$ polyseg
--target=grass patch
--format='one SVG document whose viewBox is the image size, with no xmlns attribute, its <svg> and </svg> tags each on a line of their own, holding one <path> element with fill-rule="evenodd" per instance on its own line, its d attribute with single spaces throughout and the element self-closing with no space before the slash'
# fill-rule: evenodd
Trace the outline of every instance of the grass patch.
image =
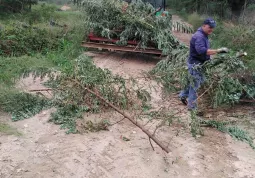
<svg viewBox="0 0 255 178">
<path fill-rule="evenodd" d="M 83 14 L 78 11 L 56 11 L 56 6 L 50 5 L 44 5 L 40 4 L 33 6 L 32 11 L 30 12 L 15 14 L 3 14 L 0 18 L 0 74 L 0 109 L 11 114 L 13 121 L 29 118 L 52 105 L 51 101 L 41 96 L 20 92 L 14 89 L 15 84 L 21 77 L 28 77 L 31 73 L 35 76 L 45 77 L 51 71 L 58 71 L 63 74 L 68 74 L 73 72 L 74 64 L 73 66 L 74 60 L 85 50 L 81 47 L 81 43 L 87 33 L 83 20 L 84 19 Z M 6 124 L 3 128 L 8 130 Z M 74 122 L 72 126 L 75 127 Z"/>
<path fill-rule="evenodd" d="M 9 125 L 5 123 L 1 123 L 0 121 L 0 133 L 4 134 L 5 135 L 10 135 L 21 136 L 22 135 L 17 129 L 12 127 Z"/>
<path fill-rule="evenodd" d="M 1 70 L 0 77 L 0 83 L 4 84 L 5 85 L 14 85 L 17 79 L 23 74 L 33 70 L 42 71 L 46 71 L 51 68 L 55 66 L 54 62 L 49 60 L 44 56 L 39 54 L 38 54 L 34 56 L 11 57 L 0 57 L 0 66 Z"/>
<path fill-rule="evenodd" d="M 251 72 L 255 72 L 255 64 L 254 60 L 255 56 L 254 48 L 255 44 L 255 35 L 254 26 L 247 26 L 240 24 L 236 25 L 232 23 L 227 23 L 219 21 L 218 20 L 218 24 L 215 29 L 214 33 L 211 38 L 212 40 L 212 48 L 218 48 L 223 46 L 233 50 L 236 51 L 244 51 L 248 53 L 247 57 L 244 58 L 245 62 L 250 70 Z"/>
<path fill-rule="evenodd" d="M 84 49 L 81 47 L 81 43 L 84 39 L 86 32 L 84 26 L 82 13 L 75 11 L 71 11 L 63 12 L 55 11 L 55 7 L 51 5 L 40 5 L 33 6 L 32 11 L 22 14 L 5 14 L 3 19 L 0 16 L 0 37 L 2 36 L 0 43 L 0 84 L 9 86 L 14 85 L 17 79 L 25 73 L 35 71 L 43 72 L 52 69 L 67 72 L 72 68 L 72 60 L 79 56 Z M 33 14 L 38 12 L 40 17 L 34 17 L 33 25 L 29 25 L 29 19 Z M 54 21 L 55 25 L 50 25 L 50 20 Z"/>
<path fill-rule="evenodd" d="M 202 25 L 204 20 L 200 15 L 196 13 L 192 13 L 191 15 L 188 15 L 187 20 L 188 23 L 192 25 L 194 30 L 197 30 L 200 26 L 201 28 L 201 24 Z"/>
<path fill-rule="evenodd" d="M 1 89 L 0 92 L 0 104 L 1 102 L 0 108 L 4 111 L 10 113 L 12 116 L 12 121 L 16 121 L 32 117 L 33 116 L 43 110 L 46 109 L 51 106 L 51 104 L 49 100 L 43 97 L 26 93 L 8 89 Z"/>
<path fill-rule="evenodd" d="M 253 138 L 251 137 L 249 133 L 236 126 L 227 125 L 230 123 L 226 122 L 221 122 L 213 120 L 207 121 L 206 122 L 205 120 L 200 123 L 202 124 L 206 124 L 207 126 L 215 128 L 220 131 L 228 134 L 232 137 L 236 139 L 247 143 L 255 150 L 255 146 L 253 142 Z"/>
</svg>

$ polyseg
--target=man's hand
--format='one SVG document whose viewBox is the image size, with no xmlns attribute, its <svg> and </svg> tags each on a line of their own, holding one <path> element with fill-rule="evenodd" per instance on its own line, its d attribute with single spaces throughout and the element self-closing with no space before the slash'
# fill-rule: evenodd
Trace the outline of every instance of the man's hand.
<svg viewBox="0 0 255 178">
<path fill-rule="evenodd" d="M 228 53 L 229 51 L 229 49 L 224 47 L 222 48 L 217 49 L 217 53 Z"/>
<path fill-rule="evenodd" d="M 124 3 L 126 4 L 122 7 L 122 11 L 125 12 L 126 12 L 127 9 L 129 5 L 127 4 L 129 3 Z"/>
</svg>

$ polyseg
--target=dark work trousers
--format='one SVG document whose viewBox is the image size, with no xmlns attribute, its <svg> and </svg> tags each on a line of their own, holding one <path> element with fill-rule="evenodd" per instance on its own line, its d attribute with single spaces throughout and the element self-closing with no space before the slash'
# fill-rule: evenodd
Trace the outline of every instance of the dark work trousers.
<svg viewBox="0 0 255 178">
<path fill-rule="evenodd" d="M 196 65 L 192 64 L 188 64 L 188 71 L 191 76 L 191 80 L 194 82 L 189 82 L 189 83 L 185 89 L 180 92 L 179 97 L 189 98 L 188 99 L 188 108 L 192 110 L 193 109 L 197 109 L 197 91 L 204 82 L 205 80 L 201 66 Z"/>
</svg>

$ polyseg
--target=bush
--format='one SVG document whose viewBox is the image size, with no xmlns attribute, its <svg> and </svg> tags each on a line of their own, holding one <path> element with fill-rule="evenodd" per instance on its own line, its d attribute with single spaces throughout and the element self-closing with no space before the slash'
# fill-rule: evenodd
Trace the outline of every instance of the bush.
<svg viewBox="0 0 255 178">
<path fill-rule="evenodd" d="M 1 106 L 0 104 L 0 109 L 4 110 L 4 111 L 12 114 L 12 121 L 16 121 L 32 117 L 33 116 L 38 113 L 44 109 L 48 108 L 51 104 L 47 99 L 38 95 L 34 95 L 27 93 L 19 92 L 12 90 L 0 88 L 0 100 Z"/>
<path fill-rule="evenodd" d="M 26 0 L 3 0 L 1 1 L 0 2 L 0 12 L 6 12 L 10 13 L 8 12 L 18 13 L 23 11 L 27 11 L 31 10 L 32 5 L 37 4 L 38 1 L 36 0 L 28 0 L 30 1 Z"/>
<path fill-rule="evenodd" d="M 203 20 L 200 15 L 196 13 L 192 13 L 192 14 L 188 16 L 188 23 L 192 25 L 194 29 L 195 30 L 199 28 L 199 26 L 200 28 L 203 22 Z"/>
<path fill-rule="evenodd" d="M 48 59 L 44 56 L 37 54 L 39 55 L 32 56 L 12 57 L 0 57 L 0 72 L 0 86 L 10 85 L 14 85 L 17 79 L 24 74 L 24 72 L 28 71 L 29 72 L 35 69 L 37 69 L 38 73 L 40 70 L 41 72 L 46 71 L 50 68 L 54 67 L 54 61 L 46 60 Z"/>
<path fill-rule="evenodd" d="M 33 7 L 31 12 L 26 13 L 25 17 L 29 24 L 33 24 L 35 23 L 48 21 L 52 18 L 53 18 L 57 9 L 57 7 L 53 5 L 47 5 L 43 3 L 43 4 L 36 6 Z"/>
<path fill-rule="evenodd" d="M 60 38 L 64 35 L 63 34 L 59 34 L 59 36 L 50 35 L 52 34 L 48 31 L 49 30 L 37 28 L 30 26 L 24 27 L 17 25 L 16 25 L 12 27 L 8 27 L 1 31 L 0 32 L 0 55 L 9 56 L 18 56 L 26 54 L 31 54 L 37 52 L 45 52 L 45 54 L 48 50 L 52 50 L 57 49 L 57 48 L 60 42 Z"/>
<path fill-rule="evenodd" d="M 80 45 L 83 40 L 86 31 L 82 22 L 82 18 L 79 13 L 65 13 L 63 14 L 57 14 L 58 18 L 60 22 L 52 26 L 48 24 L 43 23 L 31 25 L 27 25 L 26 23 L 16 21 L 11 23 L 9 22 L 2 26 L 2 29 L 0 29 L 0 56 L 11 56 L 32 55 L 36 53 L 40 53 L 45 54 L 52 51 L 67 50 L 64 48 L 68 47 L 68 56 L 72 55 L 76 58 L 81 48 Z M 66 23 L 60 21 L 63 19 L 68 16 Z"/>
<path fill-rule="evenodd" d="M 216 28 L 213 36 L 212 37 L 212 47 L 214 48 L 223 47 L 221 46 L 227 47 L 235 51 L 244 51 L 248 53 L 248 56 L 244 59 L 246 59 L 245 62 L 251 71 L 255 71 L 255 64 L 254 60 L 255 56 L 254 50 L 255 42 L 255 34 L 254 27 L 252 26 L 246 26 L 239 24 L 240 25 L 236 25 L 229 23 L 225 23 L 219 22 L 217 28 Z"/>
</svg>

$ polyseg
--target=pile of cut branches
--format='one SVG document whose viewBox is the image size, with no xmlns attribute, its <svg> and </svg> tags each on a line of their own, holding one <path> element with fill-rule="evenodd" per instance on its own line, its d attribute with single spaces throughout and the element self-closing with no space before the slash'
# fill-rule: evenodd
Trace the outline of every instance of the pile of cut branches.
<svg viewBox="0 0 255 178">
<path fill-rule="evenodd" d="M 148 100 L 149 93 L 135 86 L 135 81 L 131 80 L 128 81 L 117 75 L 112 75 L 110 71 L 105 69 L 97 68 L 89 57 L 85 55 L 82 55 L 76 59 L 70 71 L 61 73 L 54 70 L 45 70 L 44 72 L 38 73 L 32 71 L 28 71 L 36 77 L 49 77 L 49 80 L 45 84 L 51 92 L 52 97 L 48 98 L 43 95 L 33 95 L 29 93 L 20 92 L 3 88 L 0 88 L 0 108 L 7 112 L 11 113 L 14 121 L 28 118 L 40 112 L 41 110 L 53 107 L 57 110 L 52 114 L 51 121 L 62 126 L 64 128 L 68 129 L 68 132 L 77 132 L 76 127 L 76 120 L 83 117 L 85 113 L 98 113 L 109 109 L 109 105 L 104 102 L 95 96 L 95 94 L 88 92 L 89 90 L 99 95 L 112 104 L 123 110 L 133 109 L 141 109 L 142 105 Z M 40 89 L 35 92 L 41 93 Z M 24 70 L 24 74 L 28 73 Z M 132 85 L 132 88 L 127 86 Z M 22 75 L 26 77 L 27 75 Z"/>
<path fill-rule="evenodd" d="M 89 57 L 85 55 L 81 55 L 74 62 L 72 71 L 59 73 L 49 71 L 48 74 L 49 79 L 45 84 L 51 92 L 52 98 L 46 98 L 42 93 L 42 96 L 14 91 L 13 92 L 0 90 L 0 108 L 12 114 L 13 121 L 29 118 L 45 109 L 54 107 L 55 109 L 51 115 L 50 121 L 60 125 L 62 128 L 67 129 L 67 133 L 77 133 L 78 131 L 76 127 L 77 123 L 77 119 L 84 119 L 85 121 L 84 130 L 93 131 L 106 130 L 109 124 L 108 121 L 103 121 L 98 123 L 94 123 L 86 119 L 85 113 L 100 113 L 109 110 L 114 110 L 129 120 L 143 131 L 151 139 L 167 152 L 169 152 L 169 149 L 157 139 L 154 133 L 150 133 L 142 124 L 137 121 L 137 116 L 132 116 L 125 111 L 131 110 L 132 114 L 136 111 L 142 112 L 143 104 L 149 100 L 150 96 L 148 92 L 136 86 L 136 83 L 134 79 L 124 79 L 117 75 L 112 75 L 110 71 L 99 68 L 97 68 Z M 170 120 L 174 116 L 170 116 L 166 119 Z M 35 91 L 40 92 L 40 90 Z"/>
<path fill-rule="evenodd" d="M 205 75 L 206 81 L 204 85 L 200 90 L 201 96 L 197 99 L 204 99 L 203 103 L 206 103 L 206 106 L 211 105 L 209 106 L 217 107 L 223 104 L 228 104 L 226 105 L 237 103 L 243 99 L 254 100 L 255 96 L 255 75 L 254 71 L 249 71 L 245 65 L 245 63 L 242 59 L 244 52 L 237 55 L 232 52 L 229 54 L 224 54 L 215 56 L 212 60 L 208 61 L 201 66 L 199 66 Z M 188 84 L 193 82 L 193 78 L 188 72 L 187 68 L 186 61 L 188 57 L 188 49 L 184 49 L 171 54 L 166 59 L 159 62 L 156 66 L 150 73 L 155 76 L 156 79 L 163 83 L 163 84 L 168 91 L 179 90 L 184 88 L 188 86 Z"/>
<path fill-rule="evenodd" d="M 134 1 L 127 6 L 127 4 L 121 0 L 84 0 L 82 6 L 87 18 L 86 22 L 88 27 L 97 35 L 111 39 L 116 38 L 120 39 L 117 43 L 120 45 L 127 45 L 127 40 L 136 40 L 140 42 L 138 47 L 145 48 L 153 45 L 162 50 L 163 54 L 167 55 L 167 59 L 160 61 L 151 73 L 169 90 L 185 88 L 188 83 L 192 82 L 192 77 L 188 75 L 186 64 L 189 52 L 189 48 L 176 39 L 173 34 L 172 31 L 173 22 L 170 15 L 165 17 L 154 15 L 155 10 L 153 6 L 140 0 Z M 237 102 L 242 98 L 252 99 L 255 97 L 254 80 L 254 73 L 251 71 L 248 72 L 244 62 L 232 52 L 230 55 L 218 55 L 210 62 L 205 63 L 202 67 L 205 75 L 208 80 L 201 91 L 206 98 L 209 104 L 216 107 L 222 104 L 232 104 Z M 235 75 L 237 71 L 240 75 Z M 249 78 L 249 80 L 244 80 L 245 78 Z"/>
<path fill-rule="evenodd" d="M 153 46 L 157 48 L 162 50 L 166 54 L 169 50 L 177 48 L 181 48 L 184 46 L 172 35 L 172 27 L 173 23 L 172 20 L 171 15 L 163 16 L 155 16 L 156 10 L 150 3 L 145 3 L 141 0 L 133 1 L 127 6 L 126 2 L 119 0 L 84 0 L 83 3 L 83 8 L 86 18 L 87 25 L 91 30 L 94 34 L 111 39 L 116 38 L 120 40 L 116 43 L 119 45 L 127 45 L 127 40 L 134 40 L 139 41 L 139 47 L 144 48 Z M 184 31 L 190 32 L 193 30 L 189 27 L 184 25 L 180 25 L 187 30 Z"/>
</svg>

